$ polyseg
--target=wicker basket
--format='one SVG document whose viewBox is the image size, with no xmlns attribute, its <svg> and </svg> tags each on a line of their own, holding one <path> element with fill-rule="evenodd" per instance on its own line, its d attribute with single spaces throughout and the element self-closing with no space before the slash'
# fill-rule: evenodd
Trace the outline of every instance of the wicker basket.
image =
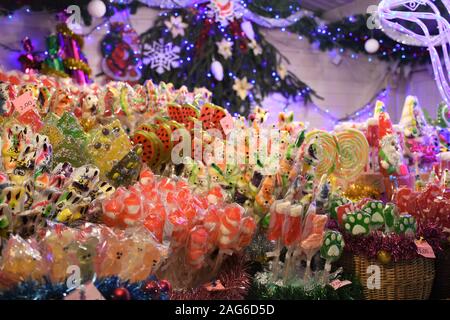
<svg viewBox="0 0 450 320">
<path fill-rule="evenodd" d="M 450 248 L 448 245 L 441 254 L 437 255 L 436 264 L 436 274 L 434 282 L 433 289 L 431 296 L 431 298 L 436 299 L 450 299 Z"/>
<path fill-rule="evenodd" d="M 418 258 L 406 261 L 394 262 L 384 265 L 376 260 L 367 258 L 363 256 L 353 255 L 347 252 L 343 256 L 339 261 L 345 272 L 349 272 L 354 274 L 360 279 L 363 289 L 365 299 L 370 300 L 425 300 L 429 298 L 433 284 L 435 274 L 434 259 Z M 367 268 L 372 265 L 377 265 L 380 269 L 380 287 L 369 289 L 368 282 L 373 283 L 368 279 L 373 273 Z"/>
</svg>

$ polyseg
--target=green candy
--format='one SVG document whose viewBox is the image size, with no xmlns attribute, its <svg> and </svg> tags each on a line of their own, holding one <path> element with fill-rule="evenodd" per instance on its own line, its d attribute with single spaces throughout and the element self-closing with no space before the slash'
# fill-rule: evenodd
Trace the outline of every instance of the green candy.
<svg viewBox="0 0 450 320">
<path fill-rule="evenodd" d="M 269 213 L 267 214 L 266 214 L 264 218 L 261 221 L 261 225 L 264 229 L 268 229 L 270 222 L 270 213 Z"/>
<path fill-rule="evenodd" d="M 350 202 L 349 200 L 343 197 L 333 197 L 330 202 L 328 210 L 330 214 L 331 218 L 335 219 L 336 220 L 338 219 L 337 212 L 337 208 L 342 205 L 347 203 Z"/>
<path fill-rule="evenodd" d="M 3 204 L 1 205 L 0 206 L 0 229 L 5 229 L 10 225 L 10 221 L 11 217 L 9 208 L 7 204 Z"/>
<path fill-rule="evenodd" d="M 386 232 L 393 231 L 395 226 L 395 222 L 398 214 L 397 211 L 397 207 L 392 203 L 387 203 L 383 211 L 383 213 L 385 224 L 385 230 Z"/>
<path fill-rule="evenodd" d="M 345 230 L 353 235 L 367 235 L 370 231 L 369 227 L 371 219 L 371 215 L 363 211 L 357 211 L 349 213 L 343 215 L 343 219 L 344 225 Z"/>
<path fill-rule="evenodd" d="M 372 230 L 378 229 L 383 226 L 385 221 L 383 212 L 384 206 L 382 202 L 383 201 L 377 201 L 373 200 L 375 201 L 370 201 L 363 206 L 362 211 L 366 212 L 367 213 L 371 216 L 370 222 L 370 226 Z"/>
<path fill-rule="evenodd" d="M 324 239 L 322 246 L 320 250 L 321 256 L 324 259 L 329 262 L 334 262 L 338 260 L 342 254 L 345 243 L 344 242 L 342 234 L 337 231 L 328 230 L 325 234 Z"/>
<path fill-rule="evenodd" d="M 399 234 L 403 234 L 409 236 L 414 236 L 417 229 L 417 224 L 416 219 L 412 216 L 408 214 L 401 214 L 398 219 L 395 226 L 395 231 Z"/>
<path fill-rule="evenodd" d="M 63 133 L 66 136 L 70 136 L 77 140 L 87 141 L 87 136 L 82 127 L 74 115 L 66 111 L 58 121 L 57 126 Z"/>
</svg>

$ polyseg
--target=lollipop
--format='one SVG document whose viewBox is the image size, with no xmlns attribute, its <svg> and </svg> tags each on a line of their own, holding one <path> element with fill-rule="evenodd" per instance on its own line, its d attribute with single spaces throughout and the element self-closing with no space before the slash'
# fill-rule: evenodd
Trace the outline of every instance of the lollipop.
<svg viewBox="0 0 450 320">
<path fill-rule="evenodd" d="M 321 257 L 326 260 L 325 269 L 325 275 L 328 275 L 331 270 L 331 264 L 339 259 L 342 254 L 344 245 L 344 241 L 342 235 L 336 231 L 328 230 L 325 234 L 323 243 L 321 249 L 320 248 Z"/>
<path fill-rule="evenodd" d="M 321 148 L 316 156 L 318 159 L 318 164 L 316 172 L 316 176 L 320 177 L 324 174 L 328 174 L 333 172 L 338 159 L 338 151 L 336 141 L 334 137 L 329 133 L 325 131 L 321 130 L 314 130 L 307 134 L 305 140 L 304 145 L 307 146 L 312 142 L 315 137 L 317 137 L 317 143 L 321 145 Z"/>
<path fill-rule="evenodd" d="M 369 149 L 369 145 L 365 136 L 361 131 L 354 129 L 347 129 L 344 131 L 338 132 L 336 136 L 339 148 L 339 152 L 338 165 L 334 173 L 337 177 L 349 181 L 354 180 L 364 169 L 368 161 Z"/>
</svg>

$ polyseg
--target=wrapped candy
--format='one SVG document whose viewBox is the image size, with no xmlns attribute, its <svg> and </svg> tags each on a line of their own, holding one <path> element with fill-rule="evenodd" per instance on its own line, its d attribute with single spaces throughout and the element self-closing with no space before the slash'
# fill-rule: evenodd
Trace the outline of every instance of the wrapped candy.
<svg viewBox="0 0 450 320">
<path fill-rule="evenodd" d="M 14 110 L 14 106 L 13 106 L 12 102 L 16 95 L 15 89 L 13 85 L 5 82 L 0 81 L 0 116 L 8 116 L 12 114 Z"/>
<path fill-rule="evenodd" d="M 32 280 L 40 282 L 43 281 L 43 277 L 47 274 L 47 266 L 40 252 L 39 253 L 37 242 L 34 240 L 24 240 L 19 236 L 13 235 L 8 241 L 2 252 L 2 260 L 0 266 L 0 272 L 3 279 L 8 279 L 9 283 L 16 284 L 23 281 Z"/>
<path fill-rule="evenodd" d="M 311 260 L 315 253 L 319 250 L 321 246 L 323 241 L 324 231 L 325 225 L 327 221 L 327 216 L 323 215 L 318 215 L 313 212 L 308 212 L 304 219 L 304 223 L 302 233 L 302 237 L 300 243 L 300 247 L 302 251 L 306 256 L 306 268 L 305 277 L 308 277 L 311 271 Z"/>
<path fill-rule="evenodd" d="M 131 142 L 117 119 L 109 124 L 96 128 L 89 133 L 88 143 L 87 148 L 93 162 L 100 170 L 100 176 L 103 180 L 114 166 L 116 161 L 125 157 L 131 149 Z"/>
<path fill-rule="evenodd" d="M 188 264 L 197 269 L 202 267 L 205 261 L 206 255 L 208 251 L 208 232 L 206 228 L 201 226 L 198 226 L 193 228 L 190 232 L 187 248 L 187 260 Z"/>
<path fill-rule="evenodd" d="M 408 169 L 404 163 L 403 158 L 401 147 L 397 134 L 394 132 L 392 124 L 388 112 L 382 111 L 378 116 L 379 124 L 379 128 L 380 146 L 379 155 L 380 165 L 383 174 L 388 175 L 398 175 L 402 176 L 408 174 Z"/>
<path fill-rule="evenodd" d="M 326 260 L 325 269 L 326 273 L 329 273 L 331 270 L 331 264 L 339 259 L 343 252 L 344 245 L 345 245 L 343 237 L 338 231 L 327 230 L 324 236 L 324 240 L 322 246 L 320 250 L 322 258 Z"/>
<path fill-rule="evenodd" d="M 366 212 L 367 213 L 371 216 L 370 221 L 370 227 L 372 230 L 377 229 L 384 225 L 385 222 L 384 219 L 383 211 L 384 207 L 383 203 L 380 201 L 369 201 L 362 207 L 362 211 Z"/>
<path fill-rule="evenodd" d="M 414 217 L 408 214 L 401 214 L 398 218 L 398 220 L 395 226 L 396 232 L 400 234 L 404 234 L 408 236 L 414 237 L 417 227 L 417 223 Z"/>
<path fill-rule="evenodd" d="M 346 231 L 353 235 L 367 235 L 370 231 L 369 227 L 371 219 L 371 215 L 363 211 L 355 211 L 344 214 L 343 219 L 344 227 Z"/>
</svg>

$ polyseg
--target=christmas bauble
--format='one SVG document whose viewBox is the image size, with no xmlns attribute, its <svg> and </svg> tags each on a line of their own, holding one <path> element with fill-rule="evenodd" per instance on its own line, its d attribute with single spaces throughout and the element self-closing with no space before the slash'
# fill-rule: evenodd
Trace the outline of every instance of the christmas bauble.
<svg viewBox="0 0 450 320">
<path fill-rule="evenodd" d="M 376 53 L 378 50 L 380 46 L 380 45 L 377 39 L 371 38 L 366 41 L 364 46 L 366 51 L 371 54 Z"/>
<path fill-rule="evenodd" d="M 131 298 L 129 291 L 125 288 L 121 287 L 115 289 L 112 295 L 112 299 L 115 300 L 130 300 Z"/>
<path fill-rule="evenodd" d="M 223 80 L 224 74 L 223 68 L 222 64 L 218 61 L 217 62 L 216 60 L 212 62 L 211 67 L 211 72 L 216 80 L 221 81 Z"/>
<path fill-rule="evenodd" d="M 161 280 L 159 284 L 159 285 L 161 292 L 165 293 L 170 294 L 172 287 L 169 281 L 167 280 Z"/>
<path fill-rule="evenodd" d="M 104 16 L 106 12 L 106 7 L 102 0 L 93 0 L 91 1 L 90 1 L 87 8 L 88 12 L 91 16 L 96 18 L 100 18 Z"/>
<path fill-rule="evenodd" d="M 160 286 L 157 281 L 150 280 L 150 281 L 145 282 L 142 288 L 142 290 L 146 293 L 150 294 L 153 297 L 155 297 L 159 295 L 161 289 Z"/>
<path fill-rule="evenodd" d="M 254 30 L 250 21 L 245 21 L 241 23 L 241 28 L 244 33 L 249 40 L 253 40 L 255 39 L 255 35 Z"/>
<path fill-rule="evenodd" d="M 381 251 L 378 251 L 377 256 L 378 261 L 383 264 L 389 264 L 391 261 L 391 254 L 388 252 L 383 250 L 379 250 Z"/>
</svg>

